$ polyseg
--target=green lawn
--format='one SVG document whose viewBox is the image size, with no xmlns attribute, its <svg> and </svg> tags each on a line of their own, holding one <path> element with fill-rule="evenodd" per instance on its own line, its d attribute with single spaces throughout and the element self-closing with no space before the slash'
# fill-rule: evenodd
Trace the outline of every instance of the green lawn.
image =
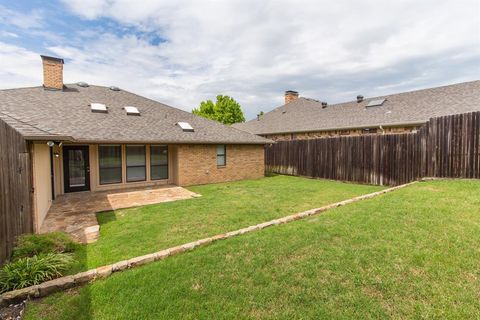
<svg viewBox="0 0 480 320">
<path fill-rule="evenodd" d="M 26 319 L 311 319 L 418 318 L 457 319 L 479 319 L 480 312 L 480 181 L 432 181 L 418 184 L 378 197 L 345 206 L 302 220 L 229 239 L 135 269 L 116 274 L 109 278 L 66 293 L 61 293 L 28 304 Z"/>
<path fill-rule="evenodd" d="M 189 189 L 203 196 L 199 198 L 102 213 L 98 215 L 101 235 L 96 243 L 80 247 L 76 255 L 80 263 L 73 268 L 71 272 L 92 268 L 160 250 L 228 231 L 234 230 L 254 224 L 350 198 L 355 196 L 380 190 L 380 187 L 350 184 L 338 182 L 285 176 L 275 176 L 262 179 L 191 187 Z"/>
</svg>

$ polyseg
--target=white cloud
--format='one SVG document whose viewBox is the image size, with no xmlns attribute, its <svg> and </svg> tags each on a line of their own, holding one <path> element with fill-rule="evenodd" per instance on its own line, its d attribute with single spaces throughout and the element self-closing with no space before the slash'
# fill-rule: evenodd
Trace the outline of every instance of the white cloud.
<svg viewBox="0 0 480 320">
<path fill-rule="evenodd" d="M 41 61 L 39 55 L 20 47 L 1 42 L 0 43 L 0 78 L 2 83 L 2 87 L 6 87 L 11 88 L 32 85 L 37 85 L 41 83 L 42 71 Z"/>
<path fill-rule="evenodd" d="M 32 10 L 28 13 L 23 13 L 9 9 L 4 6 L 0 5 L 0 25 L 4 24 L 5 25 L 11 25 L 21 29 L 25 29 L 38 28 L 42 27 L 43 15 L 41 10 L 35 9 Z"/>
<path fill-rule="evenodd" d="M 10 32 L 2 30 L 1 32 L 0 30 L 0 37 L 5 38 L 3 37 L 8 38 L 18 38 L 18 35 L 12 32 Z"/>
<path fill-rule="evenodd" d="M 156 1 L 150 0 L 141 2 L 121 0 L 89 0 L 85 1 L 65 1 L 65 5 L 75 14 L 85 19 L 98 19 L 107 18 L 136 31 L 119 36 L 105 31 L 98 33 L 81 30 L 89 35 L 81 44 L 62 42 L 48 48 L 52 53 L 68 59 L 65 68 L 65 79 L 72 81 L 85 81 L 108 85 L 114 84 L 127 89 L 189 110 L 201 101 L 220 93 L 232 95 L 247 109 L 248 118 L 260 110 L 267 110 L 281 103 L 283 89 L 298 89 L 302 95 L 334 102 L 353 98 L 357 93 L 379 94 L 471 79 L 478 76 L 480 45 L 479 3 L 474 0 L 452 1 L 390 1 L 370 0 L 358 2 L 348 1 L 272 1 L 235 0 L 227 1 Z M 153 45 L 142 32 L 154 33 L 166 41 Z M 6 81 L 0 76 L 0 84 Z"/>
</svg>

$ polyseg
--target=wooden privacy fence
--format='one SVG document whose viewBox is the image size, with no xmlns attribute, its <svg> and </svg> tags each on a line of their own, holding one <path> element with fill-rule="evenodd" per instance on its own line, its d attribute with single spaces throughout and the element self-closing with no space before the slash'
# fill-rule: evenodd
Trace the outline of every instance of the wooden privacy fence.
<svg viewBox="0 0 480 320">
<path fill-rule="evenodd" d="M 398 185 L 425 177 L 480 178 L 480 112 L 470 113 L 432 118 L 415 133 L 334 137 L 305 140 L 280 141 L 266 148 L 265 159 L 266 168 L 269 172 L 381 185 Z"/>
<path fill-rule="evenodd" d="M 4 122 L 0 120 L 0 266 L 9 257 L 13 248 L 16 237 L 21 234 L 33 231 L 32 216 L 32 212 L 31 208 L 32 204 L 31 197 L 32 185 L 30 155 L 28 152 L 28 144 L 22 136 Z"/>
</svg>

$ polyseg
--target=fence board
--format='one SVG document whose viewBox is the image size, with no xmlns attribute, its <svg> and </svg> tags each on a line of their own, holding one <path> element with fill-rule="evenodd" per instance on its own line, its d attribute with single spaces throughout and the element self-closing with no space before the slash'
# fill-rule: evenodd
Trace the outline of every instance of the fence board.
<svg viewBox="0 0 480 320">
<path fill-rule="evenodd" d="M 4 122 L 0 120 L 0 265 L 9 257 L 14 245 L 15 238 L 21 234 L 33 231 L 32 216 L 31 211 L 32 207 L 31 194 L 31 171 L 30 156 L 27 143 L 20 134 Z"/>
<path fill-rule="evenodd" d="M 278 173 L 382 185 L 398 185 L 424 177 L 480 178 L 480 112 L 469 113 L 435 118 L 431 119 L 415 133 L 380 135 L 348 136 L 322 138 L 307 140 L 280 141 L 266 148 L 265 161 L 267 171 Z"/>
</svg>

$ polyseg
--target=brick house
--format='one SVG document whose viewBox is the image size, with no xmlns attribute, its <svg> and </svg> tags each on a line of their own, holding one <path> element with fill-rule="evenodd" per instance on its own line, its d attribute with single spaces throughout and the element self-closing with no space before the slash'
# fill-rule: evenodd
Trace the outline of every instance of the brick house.
<svg viewBox="0 0 480 320">
<path fill-rule="evenodd" d="M 245 123 L 234 124 L 236 128 L 274 140 L 284 140 L 307 139 L 332 136 L 401 133 L 414 131 L 433 117 L 464 113 L 480 110 L 480 80 L 444 86 L 371 98 L 365 98 L 360 95 L 354 100 L 349 102 L 330 105 L 324 102 L 299 96 L 298 91 L 285 91 L 285 104 L 265 114 Z"/>
<path fill-rule="evenodd" d="M 1 232 L 17 234 L 39 230 L 54 198 L 65 193 L 84 191 L 90 192 L 137 187 L 145 187 L 172 184 L 183 186 L 264 177 L 264 146 L 269 140 L 192 114 L 114 87 L 93 86 L 85 83 L 63 84 L 63 59 L 42 56 L 44 85 L 36 87 L 0 90 L 0 189 L 2 198 L 0 202 L 0 219 L 6 219 L 6 211 L 18 218 L 18 230 L 3 230 L 6 221 L 0 221 Z"/>
</svg>

